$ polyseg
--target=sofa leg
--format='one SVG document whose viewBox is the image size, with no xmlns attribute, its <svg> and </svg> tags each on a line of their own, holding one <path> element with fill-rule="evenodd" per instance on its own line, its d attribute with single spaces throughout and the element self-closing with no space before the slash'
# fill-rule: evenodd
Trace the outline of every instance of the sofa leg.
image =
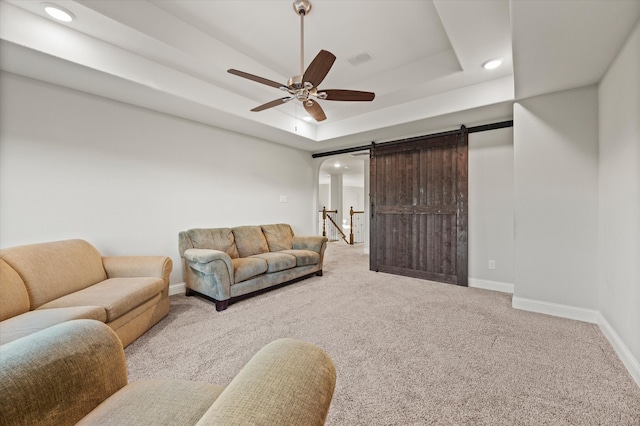
<svg viewBox="0 0 640 426">
<path fill-rule="evenodd" d="M 193 292 L 187 287 L 185 289 L 185 296 L 190 297 L 188 296 L 193 296 Z"/>
<path fill-rule="evenodd" d="M 318 276 L 323 276 L 323 272 L 321 268 L 320 270 L 315 273 L 317 277 Z"/>
<path fill-rule="evenodd" d="M 221 311 L 225 310 L 228 306 L 229 300 L 227 299 L 228 300 L 219 301 L 215 300 L 216 311 L 220 312 Z"/>
</svg>

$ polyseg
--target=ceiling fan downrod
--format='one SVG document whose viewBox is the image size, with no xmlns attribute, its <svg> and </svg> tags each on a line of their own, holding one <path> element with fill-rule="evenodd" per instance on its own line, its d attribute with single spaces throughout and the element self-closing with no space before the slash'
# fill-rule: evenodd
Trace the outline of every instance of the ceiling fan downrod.
<svg viewBox="0 0 640 426">
<path fill-rule="evenodd" d="M 300 38 L 301 42 L 300 53 L 300 74 L 301 80 L 304 73 L 304 17 L 309 14 L 312 6 L 310 0 L 294 0 L 293 5 L 294 11 L 300 16 L 301 26 L 301 33 Z"/>
</svg>

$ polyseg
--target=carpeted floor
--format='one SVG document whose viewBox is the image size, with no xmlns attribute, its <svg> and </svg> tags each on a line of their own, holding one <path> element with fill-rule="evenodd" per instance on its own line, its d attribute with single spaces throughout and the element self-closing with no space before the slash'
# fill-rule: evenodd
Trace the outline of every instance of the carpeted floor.
<svg viewBox="0 0 640 426">
<path fill-rule="evenodd" d="M 230 305 L 226 311 L 217 314 L 212 303 L 195 297 L 173 296 L 169 316 L 125 349 L 130 380 L 157 378 L 188 379 L 226 385 L 250 358 L 263 346 L 276 338 L 293 337 L 311 342 L 321 347 L 333 358 L 338 377 L 327 425 L 640 425 L 640 390 L 596 325 L 515 310 L 511 306 L 511 295 L 368 271 L 368 258 L 359 246 L 351 247 L 341 243 L 331 243 L 327 251 L 323 277 L 315 277 Z"/>
</svg>

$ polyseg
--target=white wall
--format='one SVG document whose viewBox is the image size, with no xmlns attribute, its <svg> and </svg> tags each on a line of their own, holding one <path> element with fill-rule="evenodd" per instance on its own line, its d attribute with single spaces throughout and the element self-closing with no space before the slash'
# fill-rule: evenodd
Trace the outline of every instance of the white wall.
<svg viewBox="0 0 640 426">
<path fill-rule="evenodd" d="M 345 213 L 345 218 L 349 218 L 349 212 L 351 207 L 357 211 L 362 211 L 364 208 L 364 190 L 363 186 L 358 187 L 356 186 L 348 186 L 344 185 L 343 188 L 343 210 Z"/>
<path fill-rule="evenodd" d="M 514 105 L 515 225 L 515 272 L 514 306 L 521 307 L 529 302 L 550 307 L 557 305 L 575 308 L 575 319 L 593 320 L 597 308 L 598 146 L 598 110 L 597 87 L 591 86 L 522 100 Z"/>
<path fill-rule="evenodd" d="M 314 233 L 316 225 L 317 175 L 313 169 L 311 156 L 305 152 L 86 94 L 9 74 L 1 73 L 0 82 L 0 247 L 72 238 L 86 239 L 106 255 L 170 255 L 174 261 L 173 284 L 183 281 L 178 252 L 178 231 L 196 227 L 216 227 L 283 222 L 290 223 L 298 235 Z M 288 202 L 280 203 L 280 195 L 286 195 Z"/>
<path fill-rule="evenodd" d="M 331 181 L 330 188 L 331 210 L 337 210 L 335 217 L 336 224 L 340 226 L 344 217 L 346 217 L 343 207 L 342 209 L 344 197 L 343 192 L 344 188 L 343 181 L 343 174 L 331 174 L 330 177 Z"/>
<path fill-rule="evenodd" d="M 319 210 L 321 210 L 323 206 L 330 210 L 331 208 L 330 185 L 331 184 L 320 184 L 319 187 L 319 198 L 318 196 L 319 202 Z"/>
<path fill-rule="evenodd" d="M 598 279 L 599 311 L 635 358 L 636 381 L 640 384 L 640 300 L 640 22 L 599 85 L 599 151 L 599 274 Z"/>
<path fill-rule="evenodd" d="M 468 200 L 469 222 L 468 226 L 469 262 L 469 285 L 513 292 L 514 274 L 514 171 L 513 127 L 469 134 L 468 178 L 469 188 Z M 495 260 L 495 269 L 491 270 L 488 266 L 489 260 Z"/>
</svg>

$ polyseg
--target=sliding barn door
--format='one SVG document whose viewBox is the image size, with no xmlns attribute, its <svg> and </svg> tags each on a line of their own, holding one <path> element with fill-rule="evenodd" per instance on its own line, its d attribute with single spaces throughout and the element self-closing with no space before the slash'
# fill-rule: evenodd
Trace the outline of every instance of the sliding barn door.
<svg viewBox="0 0 640 426">
<path fill-rule="evenodd" d="M 466 128 L 459 131 L 372 146 L 370 179 L 371 193 L 371 234 L 370 269 L 378 271 L 467 286 L 467 241 L 468 145 Z"/>
</svg>

